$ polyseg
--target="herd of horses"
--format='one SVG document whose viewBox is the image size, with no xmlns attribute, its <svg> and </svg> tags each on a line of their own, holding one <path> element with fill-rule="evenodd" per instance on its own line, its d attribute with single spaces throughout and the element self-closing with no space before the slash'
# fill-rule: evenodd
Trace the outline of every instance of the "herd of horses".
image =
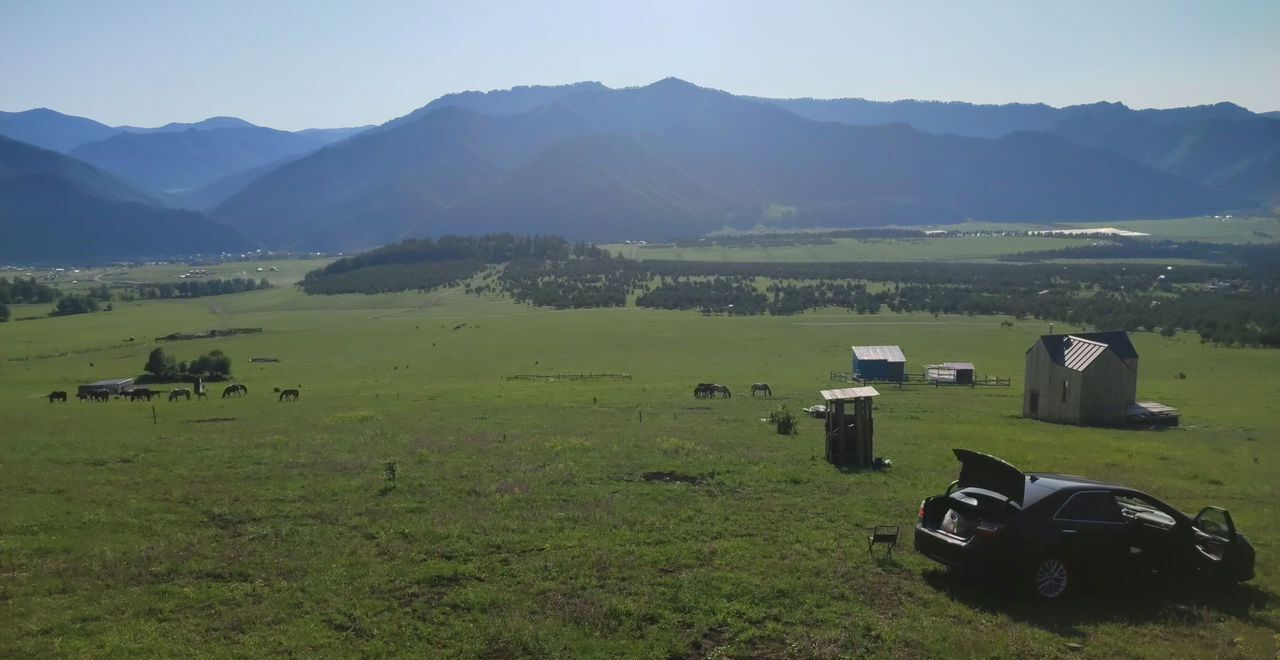
<svg viewBox="0 0 1280 660">
<path fill-rule="evenodd" d="M 694 390 L 694 394 L 695 398 L 714 398 L 718 395 L 724 398 L 731 398 L 732 394 L 729 388 L 725 385 L 713 383 L 699 383 Z M 754 383 L 751 387 L 751 393 L 753 397 L 759 392 L 763 392 L 766 397 L 772 397 L 772 391 L 770 387 L 767 383 Z"/>
<path fill-rule="evenodd" d="M 117 396 L 133 401 L 150 401 L 155 397 L 165 396 L 164 392 L 147 388 L 134 388 L 118 392 Z M 95 402 L 109 402 L 114 392 L 103 387 L 90 390 L 78 392 L 75 397 L 82 401 Z M 248 387 L 240 383 L 234 383 L 223 389 L 222 398 L 242 397 L 248 394 Z M 167 393 L 168 401 L 186 400 L 192 400 L 193 390 L 186 388 L 173 388 Z M 300 397 L 300 389 L 289 389 L 281 390 L 277 388 L 279 395 L 278 401 L 297 401 Z M 47 394 L 49 403 L 68 402 L 68 392 L 55 390 Z M 197 388 L 194 393 L 197 400 L 209 398 L 207 394 L 202 388 Z"/>
</svg>

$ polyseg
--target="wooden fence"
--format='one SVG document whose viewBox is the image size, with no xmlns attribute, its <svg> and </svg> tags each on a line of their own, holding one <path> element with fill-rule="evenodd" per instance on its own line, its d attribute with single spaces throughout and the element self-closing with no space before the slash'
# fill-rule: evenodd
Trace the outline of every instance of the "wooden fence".
<svg viewBox="0 0 1280 660">
<path fill-rule="evenodd" d="M 555 381 L 566 380 L 593 380 L 606 379 L 629 380 L 632 378 L 630 374 L 624 373 L 580 373 L 576 374 L 523 374 L 507 376 L 507 380 Z"/>
<path fill-rule="evenodd" d="M 829 375 L 831 380 L 862 385 L 873 384 L 882 384 L 897 385 L 900 389 L 905 386 L 912 386 L 931 385 L 936 387 L 949 386 L 982 387 L 1011 387 L 1012 379 L 988 375 L 980 378 L 976 374 L 971 382 L 952 382 L 930 377 L 926 374 L 905 374 L 903 380 L 882 380 L 859 378 L 848 372 L 831 371 Z"/>
</svg>

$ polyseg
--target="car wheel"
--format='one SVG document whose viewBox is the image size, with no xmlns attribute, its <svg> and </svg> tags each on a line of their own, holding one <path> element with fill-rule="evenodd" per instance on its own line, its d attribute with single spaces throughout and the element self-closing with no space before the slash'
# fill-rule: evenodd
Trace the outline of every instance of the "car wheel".
<svg viewBox="0 0 1280 660">
<path fill-rule="evenodd" d="M 1070 585 L 1070 572 L 1068 566 L 1062 559 L 1055 557 L 1049 557 L 1043 559 L 1034 566 L 1032 573 L 1032 586 L 1039 597 L 1045 600 L 1054 600 L 1059 599 L 1067 593 Z"/>
</svg>

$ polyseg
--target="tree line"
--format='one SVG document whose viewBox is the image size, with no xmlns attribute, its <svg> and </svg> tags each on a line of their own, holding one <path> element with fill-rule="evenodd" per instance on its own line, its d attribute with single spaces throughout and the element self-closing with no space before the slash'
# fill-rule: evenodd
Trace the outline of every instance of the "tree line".
<svg viewBox="0 0 1280 660">
<path fill-rule="evenodd" d="M 143 370 L 162 382 L 186 378 L 199 378 L 222 379 L 231 375 L 231 359 L 220 350 L 215 349 L 190 361 L 180 361 L 165 352 L 163 348 L 156 348 L 150 353 Z"/>
<path fill-rule="evenodd" d="M 1131 241 L 1031 253 L 1032 264 L 895 262 L 805 263 L 737 263 L 626 260 L 584 243 L 571 244 L 557 237 L 493 236 L 407 241 L 346 259 L 308 274 L 302 285 L 309 293 L 384 292 L 452 286 L 467 280 L 467 293 L 497 293 L 534 306 L 561 308 L 624 306 L 632 294 L 638 306 L 714 313 L 788 315 L 825 307 L 845 308 L 862 315 L 883 310 L 943 314 L 999 314 L 1126 330 L 1195 331 L 1205 340 L 1227 345 L 1280 346 L 1280 246 Z M 1157 263 L 1045 263 L 1051 259 L 1094 259 L 1099 258 L 1206 259 L 1221 265 L 1168 266 Z"/>
<path fill-rule="evenodd" d="M 212 279 L 204 281 L 186 280 L 176 283 L 152 283 L 135 285 L 136 296 L 145 299 L 194 298 L 209 296 L 224 295 L 273 288 L 265 277 L 258 280 L 250 278 L 232 278 L 228 279 Z"/>
</svg>

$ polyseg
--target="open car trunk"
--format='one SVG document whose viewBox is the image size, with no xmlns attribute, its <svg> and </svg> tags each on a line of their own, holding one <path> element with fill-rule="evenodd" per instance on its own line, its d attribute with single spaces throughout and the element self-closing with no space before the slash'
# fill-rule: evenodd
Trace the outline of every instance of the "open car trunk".
<svg viewBox="0 0 1280 660">
<path fill-rule="evenodd" d="M 1015 467 L 995 457 L 963 449 L 954 450 L 962 465 L 959 477 L 945 495 L 929 498 L 923 505 L 923 524 L 925 528 L 943 533 L 955 539 L 965 541 L 980 533 L 997 533 L 1013 514 L 1020 510 L 1024 493 L 1025 475 Z"/>
</svg>

